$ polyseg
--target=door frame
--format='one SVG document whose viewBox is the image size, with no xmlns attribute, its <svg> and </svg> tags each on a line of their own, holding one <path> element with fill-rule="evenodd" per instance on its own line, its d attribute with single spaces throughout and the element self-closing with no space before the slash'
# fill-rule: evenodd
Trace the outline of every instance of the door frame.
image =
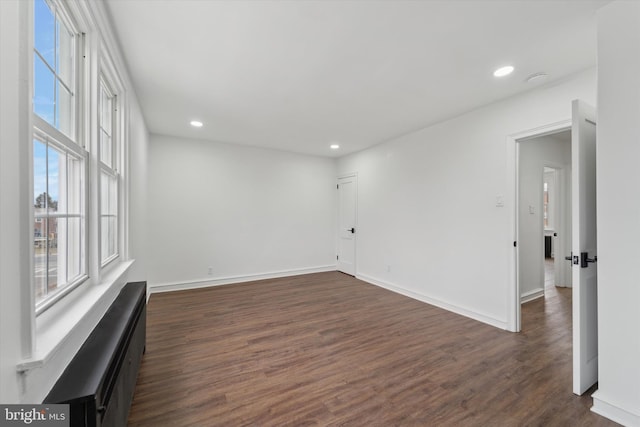
<svg viewBox="0 0 640 427">
<path fill-rule="evenodd" d="M 515 133 L 507 136 L 506 146 L 507 150 L 507 183 L 508 201 L 507 206 L 512 206 L 508 224 L 509 247 L 513 249 L 510 253 L 509 258 L 507 304 L 507 329 L 512 332 L 521 332 L 521 312 L 520 285 L 518 280 L 519 270 L 518 262 L 519 256 L 518 236 L 519 227 L 518 208 L 519 192 L 518 188 L 519 180 L 519 142 L 553 134 L 571 129 L 573 121 L 569 118 L 564 120 Z"/>
<path fill-rule="evenodd" d="M 358 171 L 348 172 L 336 175 L 336 185 L 339 185 L 340 180 L 346 178 L 353 178 L 355 182 L 355 210 L 354 227 L 356 230 L 355 236 L 353 266 L 354 264 L 354 277 L 357 277 L 358 270 L 357 269 L 358 240 L 357 233 L 359 232 L 358 219 Z M 336 234 L 335 245 L 335 251 L 338 257 L 340 249 L 339 247 L 340 237 L 340 200 L 338 192 L 336 192 L 336 223 L 335 230 Z M 336 259 L 336 271 L 338 268 L 338 259 Z"/>
</svg>

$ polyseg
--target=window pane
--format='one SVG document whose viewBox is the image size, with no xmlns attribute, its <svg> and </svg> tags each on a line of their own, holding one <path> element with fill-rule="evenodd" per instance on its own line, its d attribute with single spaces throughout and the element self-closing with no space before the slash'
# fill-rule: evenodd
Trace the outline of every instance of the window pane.
<svg viewBox="0 0 640 427">
<path fill-rule="evenodd" d="M 103 262 L 117 253 L 118 241 L 117 202 L 117 178 L 105 172 L 101 172 L 101 195 L 100 199 L 101 209 L 101 261 Z"/>
<path fill-rule="evenodd" d="M 100 90 L 100 96 L 99 105 L 100 109 L 99 113 L 100 127 L 104 129 L 106 122 L 105 112 L 108 101 L 108 97 L 105 91 L 104 85 L 103 85 L 101 81 Z"/>
<path fill-rule="evenodd" d="M 46 145 L 37 140 L 34 140 L 33 162 L 34 168 L 34 233 L 34 275 L 36 302 L 47 295 L 47 238 L 48 234 L 46 218 L 41 218 L 46 212 L 47 190 L 47 175 Z"/>
<path fill-rule="evenodd" d="M 33 106 L 34 112 L 63 133 L 73 139 L 75 135 L 73 131 L 75 110 L 74 105 L 74 86 L 75 42 L 74 33 L 69 30 L 56 14 L 51 11 L 44 0 L 34 0 L 34 83 Z"/>
<path fill-rule="evenodd" d="M 47 294 L 50 294 L 58 288 L 58 284 L 62 284 L 65 282 L 64 269 L 59 267 L 62 260 L 58 256 L 58 238 L 59 226 L 62 225 L 64 230 L 64 219 L 56 218 L 49 218 L 49 227 L 47 238 L 47 253 L 48 263 Z"/>
<path fill-rule="evenodd" d="M 56 72 L 61 80 L 69 87 L 72 87 L 74 54 L 74 39 L 73 35 L 62 22 L 57 22 L 57 28 L 58 39 L 57 50 L 58 59 L 57 63 Z"/>
<path fill-rule="evenodd" d="M 73 114 L 74 110 L 73 105 L 73 95 L 58 81 L 56 85 L 56 123 L 53 125 L 66 135 L 73 139 Z"/>
<path fill-rule="evenodd" d="M 108 135 L 112 135 L 112 118 L 113 98 L 109 94 L 105 92 L 103 108 L 102 112 L 103 118 L 102 126 L 105 131 Z"/>
<path fill-rule="evenodd" d="M 69 152 L 52 144 L 48 144 L 36 139 L 34 143 L 34 195 L 38 194 L 34 199 L 34 273 L 36 304 L 40 303 L 85 274 L 85 221 L 82 213 L 84 208 L 84 164 L 82 159 Z"/>
<path fill-rule="evenodd" d="M 34 230 L 34 271 L 35 291 L 36 303 L 38 302 L 47 295 L 47 285 L 46 285 L 48 276 L 47 271 L 47 253 L 46 238 L 47 234 L 46 227 L 46 220 L 41 222 L 43 228 L 39 229 L 37 226 Z"/>
<path fill-rule="evenodd" d="M 110 231 L 109 226 L 109 218 L 105 216 L 101 216 L 101 261 L 103 262 L 110 257 L 109 249 L 109 235 Z"/>
<path fill-rule="evenodd" d="M 47 151 L 47 209 L 48 213 L 54 213 L 60 210 L 64 212 L 66 209 L 64 203 L 60 204 L 59 205 L 61 192 L 64 188 L 63 184 L 64 178 L 64 170 L 66 169 L 64 159 L 64 153 L 61 153 L 50 145 Z M 63 172 L 63 181 L 60 180 L 60 173 Z"/>
<path fill-rule="evenodd" d="M 34 240 L 34 268 L 35 296 L 36 304 L 45 299 L 57 289 L 60 282 L 59 277 L 60 271 L 59 266 L 57 242 L 58 244 L 58 220 L 54 218 L 43 219 L 42 238 Z"/>
<path fill-rule="evenodd" d="M 35 0 L 34 5 L 34 26 L 35 30 L 34 37 L 34 47 L 53 69 L 55 63 L 55 19 L 52 12 L 44 0 Z"/>
<path fill-rule="evenodd" d="M 101 182 L 101 213 L 104 215 L 116 215 L 117 211 L 117 207 L 116 203 L 117 197 L 117 181 L 116 177 L 112 176 L 108 173 L 102 171 Z"/>
<path fill-rule="evenodd" d="M 80 243 L 82 240 L 83 230 L 81 218 L 68 218 L 67 223 L 67 254 L 68 276 L 68 281 L 72 281 L 78 278 L 82 273 L 84 269 L 84 251 Z"/>
<path fill-rule="evenodd" d="M 116 216 L 106 215 L 101 217 L 101 259 L 103 263 L 109 258 L 116 254 L 117 254 L 117 220 Z"/>
<path fill-rule="evenodd" d="M 100 111 L 99 115 L 100 121 L 100 160 L 107 166 L 112 167 L 113 165 L 112 139 L 113 127 L 113 117 L 112 113 L 113 107 L 113 97 L 101 81 L 100 90 Z"/>
<path fill-rule="evenodd" d="M 112 144 L 111 141 L 111 137 L 105 132 L 102 129 L 100 132 L 100 160 L 106 165 L 112 168 L 112 160 L 111 162 L 112 157 L 111 148 Z"/>
<path fill-rule="evenodd" d="M 110 216 L 106 216 L 102 218 L 103 236 L 104 236 L 101 243 L 102 247 L 102 256 L 103 262 L 109 258 L 117 253 L 116 247 L 117 235 L 117 221 L 116 217 Z"/>
<path fill-rule="evenodd" d="M 33 164 L 34 166 L 34 205 L 36 218 L 45 212 L 46 206 L 47 178 L 47 158 L 46 160 L 47 150 L 46 145 L 37 140 L 34 140 Z"/>
<path fill-rule="evenodd" d="M 34 54 L 34 85 L 33 108 L 35 113 L 53 126 L 57 127 L 55 121 L 55 83 L 55 78 L 53 73 L 46 66 L 38 56 Z"/>
<path fill-rule="evenodd" d="M 45 0 L 32 0 L 34 4 L 34 34 L 33 113 L 38 115 L 51 126 L 40 126 L 36 129 L 33 144 L 33 190 L 34 216 L 33 233 L 35 300 L 39 306 L 61 290 L 86 274 L 86 235 L 85 198 L 86 174 L 85 155 L 78 156 L 75 152 L 75 128 L 77 123 L 76 90 L 77 55 L 76 50 L 76 34 L 71 27 L 67 27 L 60 9 L 65 7 L 65 2 L 49 3 Z M 66 137 L 52 138 L 52 127 L 62 132 Z"/>
<path fill-rule="evenodd" d="M 66 198 L 67 210 L 69 214 L 81 215 L 84 210 L 84 206 L 83 202 L 84 198 L 84 172 L 82 160 L 71 155 L 67 155 L 67 169 L 66 167 L 68 189 L 66 192 Z"/>
<path fill-rule="evenodd" d="M 109 254 L 113 255 L 117 253 L 117 217 L 113 216 L 109 218 Z"/>
</svg>

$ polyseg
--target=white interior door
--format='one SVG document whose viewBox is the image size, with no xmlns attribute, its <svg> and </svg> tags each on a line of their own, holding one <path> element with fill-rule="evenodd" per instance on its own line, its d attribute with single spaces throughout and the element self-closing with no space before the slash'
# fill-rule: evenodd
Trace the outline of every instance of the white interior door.
<svg viewBox="0 0 640 427">
<path fill-rule="evenodd" d="M 356 228 L 357 196 L 357 180 L 356 176 L 345 177 L 339 178 L 338 183 L 339 206 L 338 231 L 338 253 L 337 266 L 338 270 L 351 275 L 355 275 Z"/>
<path fill-rule="evenodd" d="M 573 392 L 579 396 L 598 381 L 597 287 L 597 276 L 596 203 L 596 112 L 594 108 L 576 99 L 572 104 L 572 239 L 573 261 L 572 265 L 573 287 L 572 305 L 573 309 Z"/>
</svg>

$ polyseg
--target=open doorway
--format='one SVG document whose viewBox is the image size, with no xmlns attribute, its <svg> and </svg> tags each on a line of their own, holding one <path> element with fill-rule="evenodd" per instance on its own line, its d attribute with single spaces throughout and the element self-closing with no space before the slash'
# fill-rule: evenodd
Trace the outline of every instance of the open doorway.
<svg viewBox="0 0 640 427">
<path fill-rule="evenodd" d="M 563 167 L 568 197 L 560 197 L 561 201 L 567 200 L 565 217 L 571 226 L 558 233 L 554 264 L 562 260 L 561 255 L 568 259 L 561 271 L 568 270 L 563 284 L 572 288 L 563 290 L 571 295 L 571 315 L 562 320 L 570 323 L 572 331 L 573 392 L 580 396 L 598 381 L 597 262 L 597 233 L 596 210 L 597 193 L 596 178 L 596 109 L 580 100 L 573 100 L 571 119 L 547 125 L 509 136 L 507 145 L 509 157 L 515 161 L 509 163 L 509 173 L 515 172 L 510 190 L 515 194 L 515 207 L 511 225 L 515 233 L 513 244 L 515 250 L 511 259 L 511 273 L 514 280 L 508 296 L 510 303 L 509 330 L 516 332 L 522 331 L 521 319 L 522 305 L 521 280 L 529 279 L 536 274 L 538 264 L 529 264 L 519 254 L 526 245 L 526 222 L 531 219 L 526 213 L 534 217 L 536 213 L 535 195 L 529 204 L 521 186 L 521 181 L 528 179 L 525 173 L 521 173 L 520 168 L 527 168 L 525 159 L 536 154 L 527 154 L 527 149 L 540 145 L 532 141 L 570 130 L 570 167 Z M 528 237 L 542 244 L 538 233 Z M 544 307 L 545 298 L 535 298 Z M 544 173 L 543 164 L 536 170 Z M 530 251 L 537 256 L 541 251 Z M 532 274 L 527 274 L 527 268 Z"/>
<path fill-rule="evenodd" d="M 518 165 L 518 234 L 519 238 L 518 265 L 518 279 L 521 304 L 541 298 L 556 287 L 571 287 L 571 264 L 564 258 L 570 254 L 571 238 L 571 129 L 562 129 L 553 133 L 535 136 L 517 141 Z"/>
</svg>

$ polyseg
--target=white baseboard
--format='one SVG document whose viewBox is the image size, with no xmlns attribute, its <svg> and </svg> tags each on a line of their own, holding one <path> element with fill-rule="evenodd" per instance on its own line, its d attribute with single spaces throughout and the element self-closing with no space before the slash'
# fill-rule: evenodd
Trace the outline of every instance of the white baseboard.
<svg viewBox="0 0 640 427">
<path fill-rule="evenodd" d="M 372 277 L 360 274 L 355 275 L 359 279 L 374 285 L 414 299 L 475 320 L 479 321 L 504 330 L 508 330 L 508 325 L 506 320 L 502 320 L 480 313 L 476 311 L 461 307 L 432 298 L 426 295 L 417 293 Z"/>
<path fill-rule="evenodd" d="M 523 304 L 534 300 L 540 298 L 544 296 L 544 290 L 543 288 L 539 288 L 527 292 L 521 295 L 521 304 Z"/>
<path fill-rule="evenodd" d="M 337 265 L 328 265 L 326 266 L 312 267 L 306 268 L 285 270 L 270 272 L 235 276 L 231 276 L 212 279 L 207 279 L 179 282 L 152 284 L 148 286 L 147 299 L 151 295 L 149 294 L 211 287 L 251 281 L 277 278 L 322 272 L 335 271 Z"/>
<path fill-rule="evenodd" d="M 606 397 L 598 390 L 592 394 L 593 402 L 592 411 L 598 414 L 622 425 L 630 427 L 633 426 L 640 426 L 640 408 L 631 411 L 620 407 L 607 401 Z"/>
</svg>

